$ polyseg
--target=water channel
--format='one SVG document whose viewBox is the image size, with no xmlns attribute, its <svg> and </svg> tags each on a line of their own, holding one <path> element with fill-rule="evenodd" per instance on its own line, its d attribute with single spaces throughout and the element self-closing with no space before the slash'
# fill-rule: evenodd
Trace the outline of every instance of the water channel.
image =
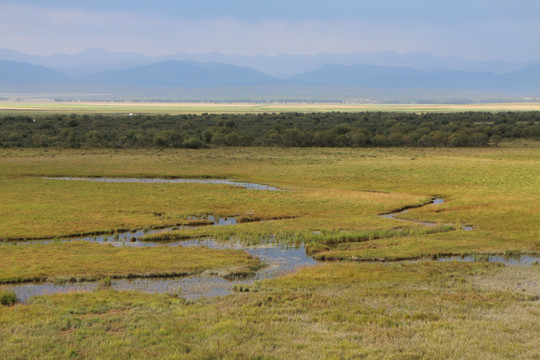
<svg viewBox="0 0 540 360">
<path fill-rule="evenodd" d="M 106 183 L 148 183 L 152 184 L 159 183 L 175 184 L 182 183 L 216 184 L 222 184 L 241 187 L 252 190 L 277 191 L 284 191 L 276 187 L 248 182 L 241 182 L 228 179 L 199 179 L 177 178 L 170 179 L 154 178 L 103 178 L 99 177 L 91 178 L 65 177 L 47 177 L 44 179 L 53 180 L 76 181 L 104 182 Z"/>
<path fill-rule="evenodd" d="M 216 249 L 233 249 L 246 251 L 267 265 L 256 272 L 254 276 L 246 279 L 230 280 L 205 274 L 184 277 L 166 278 L 113 279 L 109 287 L 116 290 L 134 290 L 153 293 L 171 293 L 187 299 L 227 295 L 234 291 L 234 287 L 249 285 L 258 280 L 269 279 L 293 272 L 302 267 L 317 265 L 318 261 L 307 255 L 303 244 L 291 245 L 278 244 L 274 242 L 263 244 L 249 245 L 235 241 L 222 242 L 211 239 L 205 239 L 170 241 L 143 241 L 139 239 L 142 235 L 192 227 L 193 226 L 183 226 L 160 229 L 141 230 L 105 235 L 76 237 L 53 240 L 37 240 L 20 242 L 12 246 L 23 246 L 30 243 L 46 243 L 52 241 L 86 241 L 117 246 L 204 246 Z M 49 282 L 15 284 L 4 286 L 7 290 L 15 292 L 19 300 L 24 302 L 32 296 L 80 291 L 92 291 L 100 287 L 100 281 L 55 283 Z M 47 178 L 61 180 L 117 182 L 172 183 L 185 183 L 189 182 L 223 184 L 238 186 L 254 190 L 280 191 L 280 189 L 270 186 L 226 180 L 174 179 L 115 179 L 93 178 Z M 540 257 L 528 256 L 509 257 L 499 256 L 485 256 L 481 260 L 516 265 L 529 265 L 540 259 Z M 218 218 L 208 215 L 209 226 L 229 226 L 236 225 L 236 217 Z M 394 220 L 410 221 L 428 226 L 435 226 L 435 223 L 404 219 L 398 217 L 409 210 L 405 210 L 380 215 Z M 479 260 L 472 256 L 450 256 L 437 258 L 438 261 L 474 261 Z M 436 198 L 430 203 L 422 206 L 443 204 L 444 200 Z M 432 261 L 432 259 L 420 259 L 414 261 Z M 463 230 L 473 230 L 469 226 Z"/>
<path fill-rule="evenodd" d="M 399 217 L 403 214 L 409 213 L 410 209 L 422 207 L 430 205 L 438 205 L 444 203 L 444 199 L 440 198 L 434 198 L 431 202 L 425 205 L 409 207 L 398 211 L 382 214 L 379 216 L 395 220 L 406 221 L 422 225 L 428 227 L 434 227 L 438 225 L 437 223 L 433 222 L 416 220 Z M 472 231 L 474 226 L 469 225 L 465 225 L 460 228 L 466 231 Z"/>
</svg>

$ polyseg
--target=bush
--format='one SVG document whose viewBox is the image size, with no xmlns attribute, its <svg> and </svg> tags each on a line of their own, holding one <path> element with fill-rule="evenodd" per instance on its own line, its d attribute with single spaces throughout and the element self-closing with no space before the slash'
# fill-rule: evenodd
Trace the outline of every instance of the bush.
<svg viewBox="0 0 540 360">
<path fill-rule="evenodd" d="M 1 292 L 0 293 L 0 304 L 6 306 L 14 305 L 17 301 L 18 300 L 15 293 L 11 291 L 3 291 Z"/>
<path fill-rule="evenodd" d="M 412 146 L 417 147 L 450 146 L 456 147 L 497 145 L 509 139 L 540 139 L 540 112 L 488 113 L 476 113 L 472 112 L 415 114 L 383 112 L 355 113 L 322 113 L 236 114 L 179 115 L 113 116 L 106 119 L 101 115 L 65 116 L 42 114 L 35 119 L 23 116 L 0 116 L 0 147 L 12 148 L 17 147 L 103 148 L 197 148 L 210 146 L 310 146 L 333 147 L 366 146 Z"/>
<path fill-rule="evenodd" d="M 183 147 L 191 149 L 198 149 L 204 147 L 204 144 L 199 140 L 193 137 L 187 139 L 182 143 Z"/>
</svg>

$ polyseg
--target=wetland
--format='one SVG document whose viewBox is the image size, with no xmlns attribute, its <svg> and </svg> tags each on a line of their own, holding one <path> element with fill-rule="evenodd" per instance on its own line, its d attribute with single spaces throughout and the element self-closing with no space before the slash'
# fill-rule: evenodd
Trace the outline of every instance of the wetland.
<svg viewBox="0 0 540 360">
<path fill-rule="evenodd" d="M 7 359 L 39 357 L 54 358 L 138 358 L 147 357 L 209 359 L 298 358 L 457 358 L 533 358 L 537 357 L 540 306 L 540 241 L 539 216 L 540 150 L 534 144 L 493 148 L 360 149 L 246 148 L 191 150 L 103 150 L 13 149 L 0 152 L 0 264 L 0 294 L 16 292 L 17 304 L 0 306 L 0 356 Z M 177 181 L 192 179 L 264 184 L 266 192 L 236 184 Z M 71 182 L 54 178 L 82 179 Z"/>
</svg>

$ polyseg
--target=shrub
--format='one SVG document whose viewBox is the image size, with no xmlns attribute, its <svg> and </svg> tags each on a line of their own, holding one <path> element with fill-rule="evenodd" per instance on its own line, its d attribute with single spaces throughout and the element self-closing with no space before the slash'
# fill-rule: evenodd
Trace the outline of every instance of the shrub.
<svg viewBox="0 0 540 360">
<path fill-rule="evenodd" d="M 14 292 L 10 291 L 4 291 L 0 292 L 0 304 L 6 306 L 14 305 L 17 301 L 18 300 L 16 295 Z"/>
</svg>

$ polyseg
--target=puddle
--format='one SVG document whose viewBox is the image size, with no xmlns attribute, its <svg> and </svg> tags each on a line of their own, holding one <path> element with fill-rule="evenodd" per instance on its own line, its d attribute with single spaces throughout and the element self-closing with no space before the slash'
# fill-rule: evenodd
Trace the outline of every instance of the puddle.
<svg viewBox="0 0 540 360">
<path fill-rule="evenodd" d="M 215 249 L 228 249 L 243 250 L 248 252 L 255 257 L 259 258 L 264 263 L 269 265 L 258 271 L 255 275 L 253 279 L 244 280 L 238 282 L 248 281 L 259 280 L 277 277 L 293 271 L 301 267 L 319 263 L 310 256 L 306 254 L 305 247 L 303 244 L 297 246 L 272 243 L 265 244 L 247 245 L 237 242 L 228 242 L 224 243 L 209 239 L 183 241 L 182 246 L 204 246 Z"/>
<path fill-rule="evenodd" d="M 207 219 L 213 222 L 215 226 L 235 225 L 237 225 L 237 221 L 235 217 L 231 217 L 223 218 L 220 217 L 216 220 L 214 216 L 208 216 Z"/>
<path fill-rule="evenodd" d="M 444 199 L 440 198 L 434 198 L 431 202 L 424 205 L 414 207 L 410 207 L 406 209 L 394 212 L 379 215 L 379 216 L 390 219 L 401 221 L 405 221 L 414 223 L 422 225 L 428 227 L 434 227 L 438 225 L 437 223 L 433 222 L 417 220 L 402 218 L 398 216 L 408 213 L 410 209 L 422 207 L 432 205 L 438 205 L 444 203 Z M 465 231 L 472 231 L 474 226 L 467 225 L 460 228 Z"/>
<path fill-rule="evenodd" d="M 104 182 L 109 183 L 165 183 L 170 184 L 189 183 L 212 184 L 223 184 L 241 187 L 252 190 L 278 191 L 282 191 L 281 189 L 271 186 L 253 183 L 235 181 L 227 179 L 170 179 L 148 178 L 88 178 L 66 177 L 45 177 L 45 179 L 50 180 L 79 181 Z"/>
<path fill-rule="evenodd" d="M 271 244 L 248 246 L 233 242 L 223 243 L 208 239 L 179 242 L 183 246 L 205 246 L 218 249 L 231 249 L 244 250 L 257 257 L 268 266 L 256 272 L 255 276 L 247 279 L 233 280 L 227 280 L 217 276 L 201 275 L 184 277 L 166 278 L 112 279 L 110 288 L 117 290 L 133 290 L 152 293 L 166 293 L 175 294 L 187 299 L 196 299 L 202 297 L 222 296 L 233 293 L 233 286 L 238 285 L 251 285 L 254 281 L 277 277 L 294 271 L 302 267 L 316 265 L 316 261 L 306 254 L 304 245 L 290 246 Z M 99 288 L 99 282 L 91 281 L 87 282 L 67 283 L 59 284 L 43 282 L 39 283 L 25 283 L 5 286 L 7 290 L 15 292 L 19 301 L 23 302 L 35 295 L 46 295 L 82 291 L 92 291 Z"/>
</svg>

